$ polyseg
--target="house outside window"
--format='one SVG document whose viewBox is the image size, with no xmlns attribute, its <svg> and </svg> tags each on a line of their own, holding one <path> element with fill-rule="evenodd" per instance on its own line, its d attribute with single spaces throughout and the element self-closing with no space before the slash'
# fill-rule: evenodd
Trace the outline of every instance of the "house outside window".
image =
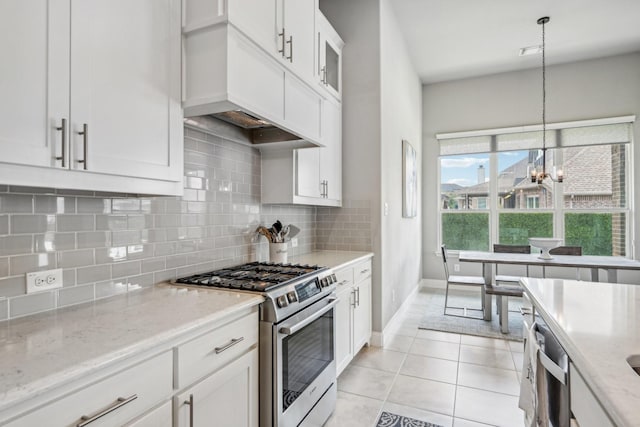
<svg viewBox="0 0 640 427">
<path fill-rule="evenodd" d="M 565 178 L 562 184 L 547 179 L 541 184 L 531 183 L 527 170 L 529 164 L 541 162 L 541 147 L 542 133 L 538 130 L 505 129 L 479 132 L 476 136 L 469 133 L 438 135 L 440 146 L 440 240 L 452 250 L 491 250 L 492 243 L 515 244 L 527 244 L 530 237 L 562 237 L 565 245 L 582 246 L 584 255 L 611 255 L 626 256 L 629 251 L 627 237 L 630 233 L 630 183 L 627 177 L 632 176 L 629 148 L 632 140 L 630 118 L 621 118 L 618 122 L 604 124 L 600 121 L 577 122 L 549 125 L 547 133 L 547 170 L 552 171 L 554 166 L 563 168 Z"/>
<path fill-rule="evenodd" d="M 526 201 L 526 205 L 527 209 L 530 209 L 539 208 L 539 196 L 535 195 L 537 196 L 527 196 Z"/>
</svg>

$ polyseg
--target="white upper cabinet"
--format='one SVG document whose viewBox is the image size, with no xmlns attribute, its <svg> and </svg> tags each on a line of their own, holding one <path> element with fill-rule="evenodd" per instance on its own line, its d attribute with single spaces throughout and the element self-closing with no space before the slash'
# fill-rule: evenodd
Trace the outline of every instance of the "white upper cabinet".
<svg viewBox="0 0 640 427">
<path fill-rule="evenodd" d="M 171 167 L 174 161 L 182 160 L 182 145 L 171 143 L 181 138 L 182 130 L 180 96 L 180 51 L 179 0 L 80 0 L 72 2 L 71 19 L 71 119 L 69 132 L 71 151 L 71 167 L 95 172 L 129 176 L 171 180 L 181 179 L 181 169 Z"/>
<path fill-rule="evenodd" d="M 303 79 L 310 80 L 314 73 L 314 44 L 316 5 L 314 0 L 277 0 L 276 28 L 278 32 L 279 52 L 287 65 L 297 73 Z"/>
<path fill-rule="evenodd" d="M 43 0 L 28 2 L 9 0 L 0 3 L 0 25 L 13 35 L 0 40 L 0 56 L 4 59 L 0 71 L 0 95 L 5 101 L 0 104 L 0 162 L 6 163 L 0 170 L 0 184 L 36 186 L 91 190 L 156 194 L 182 194 L 183 155 L 180 64 L 181 58 L 180 0 Z"/>
<path fill-rule="evenodd" d="M 0 151 L 0 162 L 34 165 L 48 167 L 62 167 L 62 162 L 54 158 L 62 155 L 63 138 L 67 134 L 55 128 L 62 126 L 62 120 L 68 121 L 69 93 L 69 21 L 70 5 L 68 0 L 56 1 L 39 0 L 26 2 L 22 0 L 3 0 L 0 4 L 0 26 L 5 36 L 0 38 L 0 55 L 2 62 L 0 69 Z"/>
<path fill-rule="evenodd" d="M 324 190 L 323 194 L 325 199 L 331 202 L 332 205 L 341 205 L 342 195 L 342 113 L 341 103 L 328 99 L 323 103 L 322 140 L 325 144 L 325 147 L 318 149 L 320 154 L 320 182 L 324 184 Z"/>
<path fill-rule="evenodd" d="M 317 74 L 317 78 L 327 91 L 340 100 L 342 92 L 342 50 L 344 43 L 338 34 L 322 13 L 318 12 L 316 16 L 317 36 L 317 57 L 316 61 L 317 65 L 315 70 Z"/>
</svg>

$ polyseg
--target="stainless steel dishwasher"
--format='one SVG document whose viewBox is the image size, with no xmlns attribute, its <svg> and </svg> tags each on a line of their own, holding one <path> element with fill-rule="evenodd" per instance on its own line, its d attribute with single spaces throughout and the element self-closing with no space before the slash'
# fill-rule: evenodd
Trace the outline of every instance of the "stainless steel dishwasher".
<svg viewBox="0 0 640 427">
<path fill-rule="evenodd" d="M 523 300 L 524 334 L 525 340 L 529 342 L 525 346 L 525 358 L 522 381 L 529 381 L 531 393 L 527 393 L 523 398 L 532 400 L 529 404 L 533 409 L 529 414 L 525 413 L 525 425 L 533 426 L 571 427 L 570 397 L 569 390 L 569 358 L 559 342 L 541 317 L 535 315 L 535 309 L 525 294 Z"/>
</svg>

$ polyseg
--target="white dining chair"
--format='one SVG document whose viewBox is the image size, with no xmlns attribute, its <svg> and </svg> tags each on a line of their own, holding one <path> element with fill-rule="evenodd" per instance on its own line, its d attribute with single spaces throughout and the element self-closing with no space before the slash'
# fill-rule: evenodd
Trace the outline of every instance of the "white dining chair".
<svg viewBox="0 0 640 427">
<path fill-rule="evenodd" d="M 485 282 L 483 277 L 475 276 L 466 276 L 450 275 L 447 262 L 447 253 L 446 246 L 442 244 L 441 248 L 443 263 L 445 273 L 446 285 L 444 309 L 444 314 L 452 316 L 472 318 L 479 319 L 483 319 L 485 304 L 484 286 Z M 448 306 L 449 289 L 451 285 L 456 286 L 467 286 L 478 287 L 480 290 L 480 299 L 481 307 L 480 309 L 457 306 Z M 447 313 L 447 309 L 455 309 L 462 310 L 462 314 L 453 314 Z M 469 311 L 479 311 L 481 315 L 475 316 L 466 313 Z"/>
</svg>

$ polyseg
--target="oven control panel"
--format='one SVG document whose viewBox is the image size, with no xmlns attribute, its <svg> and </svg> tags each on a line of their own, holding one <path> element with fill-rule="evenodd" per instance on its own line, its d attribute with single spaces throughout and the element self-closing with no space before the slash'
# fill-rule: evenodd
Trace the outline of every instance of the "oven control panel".
<svg viewBox="0 0 640 427">
<path fill-rule="evenodd" d="M 290 315 L 323 297 L 323 295 L 331 293 L 335 288 L 337 281 L 336 275 L 330 271 L 325 271 L 313 278 L 276 289 L 270 292 L 267 298 L 272 301 L 271 304 L 263 305 L 263 320 L 272 319 L 282 319 Z"/>
</svg>

